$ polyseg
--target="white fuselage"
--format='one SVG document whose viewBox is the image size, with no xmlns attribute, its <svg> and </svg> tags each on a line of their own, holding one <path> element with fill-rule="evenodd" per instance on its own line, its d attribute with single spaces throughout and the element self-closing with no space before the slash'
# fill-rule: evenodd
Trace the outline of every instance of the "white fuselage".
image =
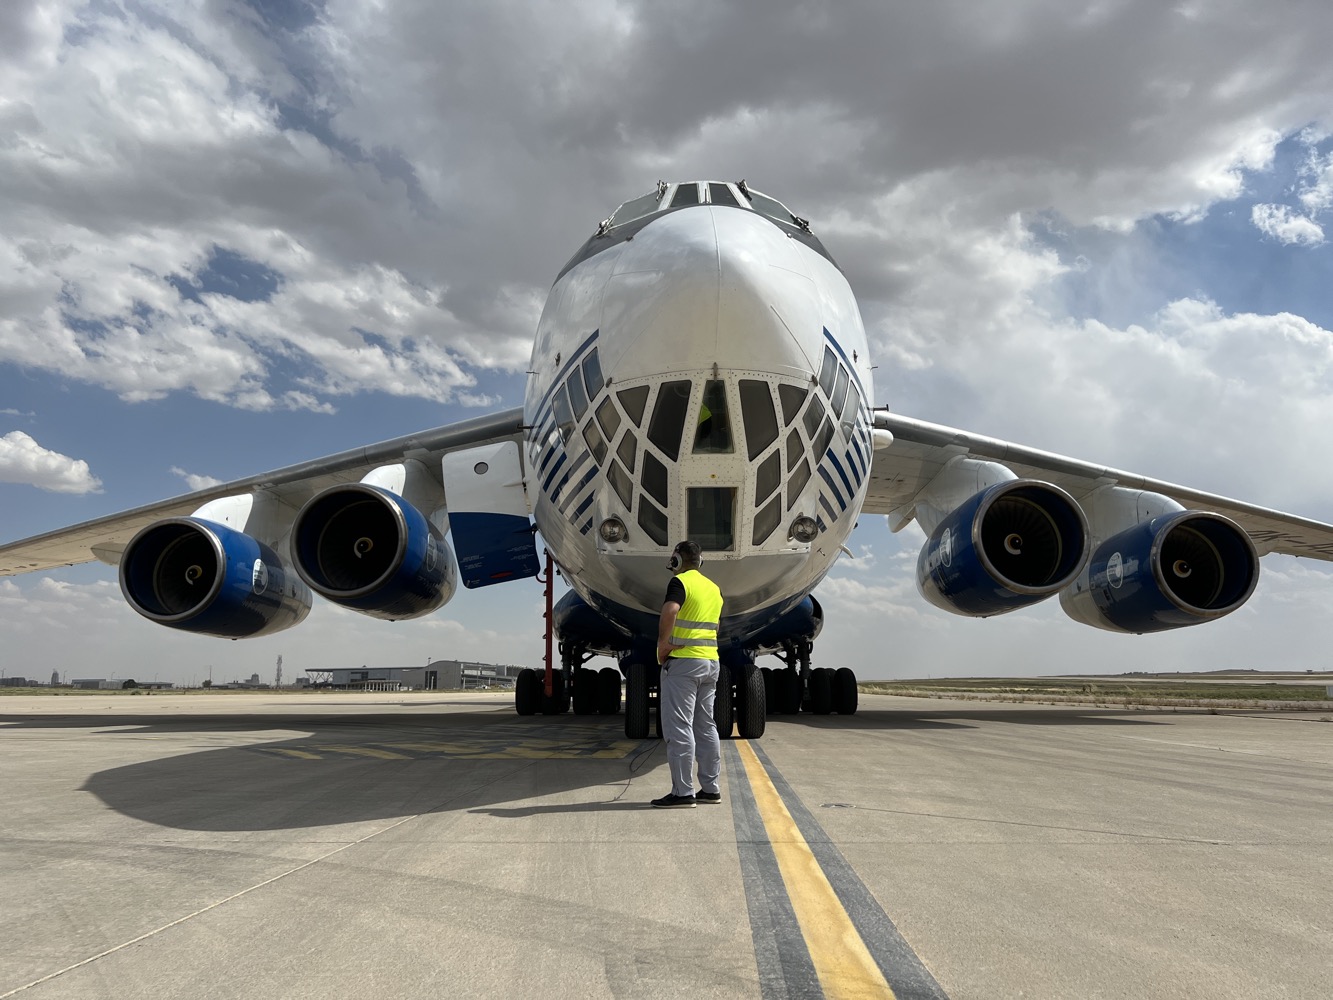
<svg viewBox="0 0 1333 1000">
<path fill-rule="evenodd" d="M 870 457 L 871 372 L 862 320 L 848 281 L 831 261 L 754 210 L 707 204 L 661 213 L 627 239 L 607 234 L 607 247 L 580 260 L 554 283 L 538 326 L 525 402 L 527 486 L 538 528 L 569 585 L 591 605 L 657 613 L 663 600 L 669 551 L 681 539 L 696 538 L 705 548 L 706 573 L 724 590 L 727 620 L 798 601 L 824 577 L 851 531 L 865 495 Z M 793 539 L 790 526 L 803 515 L 818 521 L 819 533 L 811 543 Z M 624 539 L 607 542 L 599 529 L 611 518 L 624 524 Z"/>
</svg>

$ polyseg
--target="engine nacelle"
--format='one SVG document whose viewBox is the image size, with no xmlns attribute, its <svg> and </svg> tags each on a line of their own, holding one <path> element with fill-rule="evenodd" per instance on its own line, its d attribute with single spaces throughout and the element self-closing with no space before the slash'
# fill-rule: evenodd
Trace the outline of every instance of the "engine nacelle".
<svg viewBox="0 0 1333 1000">
<path fill-rule="evenodd" d="M 406 620 L 429 614 L 445 604 L 454 594 L 457 579 L 453 554 L 442 534 L 419 510 L 400 496 L 380 487 L 362 483 L 336 486 L 322 492 L 304 506 L 293 523 L 291 546 L 298 573 L 317 594 L 346 608 L 384 620 Z"/>
<path fill-rule="evenodd" d="M 270 547 L 245 533 L 196 516 L 161 520 L 139 531 L 126 547 L 119 563 L 120 586 L 127 601 L 142 616 L 168 627 L 225 638 L 247 638 L 274 633 L 300 623 L 311 610 L 311 592 L 283 563 Z"/>
<path fill-rule="evenodd" d="M 919 556 L 917 571 L 918 588 L 927 601 L 941 609 L 967 616 L 986 617 L 1019 609 L 1050 596 L 1072 582 L 1087 561 L 1088 525 L 1081 508 L 1066 492 L 1050 484 L 1014 478 L 982 489 L 942 519 L 930 535 Z"/>
<path fill-rule="evenodd" d="M 1061 606 L 1072 619 L 1107 630 L 1130 633 L 1157 632 L 1215 620 L 1241 607 L 1252 593 L 1258 580 L 1258 554 L 1246 532 L 1226 517 L 1209 512 L 1183 510 L 1148 519 L 1112 537 L 1098 546 L 1081 577 L 1061 594 Z"/>
</svg>

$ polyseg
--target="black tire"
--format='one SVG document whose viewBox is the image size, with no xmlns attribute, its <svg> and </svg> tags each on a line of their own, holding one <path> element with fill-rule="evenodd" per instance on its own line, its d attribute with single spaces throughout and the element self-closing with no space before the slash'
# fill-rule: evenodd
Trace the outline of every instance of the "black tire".
<svg viewBox="0 0 1333 1000">
<path fill-rule="evenodd" d="M 647 664 L 633 663 L 628 666 L 626 678 L 625 715 L 625 734 L 628 739 L 642 740 L 648 738 L 650 722 L 648 672 Z"/>
<path fill-rule="evenodd" d="M 776 714 L 778 710 L 776 687 L 776 677 L 772 668 L 762 667 L 761 672 L 765 693 L 765 703 L 768 714 Z"/>
<path fill-rule="evenodd" d="M 721 665 L 714 703 L 714 718 L 720 739 L 726 740 L 732 738 L 733 732 L 733 690 L 730 671 L 727 666 Z"/>
<path fill-rule="evenodd" d="M 775 687 L 777 695 L 777 711 L 783 714 L 795 715 L 800 711 L 802 697 L 800 676 L 795 669 L 782 669 L 777 672 Z"/>
<path fill-rule="evenodd" d="M 565 687 L 565 674 L 561 671 L 557 670 L 553 672 L 552 685 L 552 693 L 549 698 L 544 694 L 544 676 L 539 676 L 539 689 L 541 693 L 541 712 L 545 715 L 559 715 L 567 713 L 569 709 L 569 695 Z"/>
<path fill-rule="evenodd" d="M 621 674 L 616 668 L 606 667 L 597 672 L 598 711 L 604 715 L 612 715 L 619 714 L 621 707 Z"/>
<path fill-rule="evenodd" d="M 531 668 L 521 670 L 516 680 L 515 689 L 515 705 L 517 713 L 522 716 L 530 716 L 536 714 L 541 707 L 542 695 L 542 679 L 538 671 Z"/>
<path fill-rule="evenodd" d="M 808 680 L 808 710 L 812 713 L 818 715 L 827 715 L 831 713 L 833 708 L 833 671 L 828 668 L 817 668 L 811 671 Z"/>
<path fill-rule="evenodd" d="M 590 715 L 597 714 L 599 698 L 598 675 L 596 671 L 585 668 L 579 668 L 574 671 L 574 688 L 572 694 L 573 710 L 576 715 Z"/>
<path fill-rule="evenodd" d="M 766 728 L 767 696 L 764 674 L 753 664 L 745 664 L 736 671 L 736 685 L 735 712 L 738 737 L 742 739 L 758 739 L 762 737 Z"/>
<path fill-rule="evenodd" d="M 833 677 L 832 690 L 833 705 L 834 711 L 841 715 L 854 715 L 858 707 L 858 693 L 856 675 L 850 668 L 843 667 L 836 670 Z"/>
</svg>

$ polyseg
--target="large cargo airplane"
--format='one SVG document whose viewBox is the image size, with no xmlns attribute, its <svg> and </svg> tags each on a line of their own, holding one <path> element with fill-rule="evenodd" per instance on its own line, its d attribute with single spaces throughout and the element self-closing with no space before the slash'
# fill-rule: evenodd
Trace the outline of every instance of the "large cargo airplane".
<svg viewBox="0 0 1333 1000">
<path fill-rule="evenodd" d="M 559 271 L 538 324 L 524 406 L 300 464 L 0 546 L 0 577 L 99 559 L 118 568 L 121 590 L 135 612 L 168 627 L 233 639 L 267 634 L 300 624 L 316 595 L 378 619 L 403 620 L 433 613 L 454 595 L 457 581 L 473 588 L 540 575 L 533 525 L 570 589 L 547 620 L 561 653 L 555 670 L 523 672 L 514 693 L 518 713 L 619 712 L 624 675 L 626 735 L 647 737 L 657 679 L 655 640 L 669 551 L 682 538 L 697 540 L 726 601 L 718 642 L 724 676 L 716 706 L 723 731 L 758 738 L 768 712 L 854 713 L 858 699 L 853 672 L 810 666 L 824 614 L 812 592 L 834 563 L 861 514 L 884 514 L 894 532 L 916 519 L 927 535 L 916 570 L 924 599 L 950 612 L 977 618 L 1009 612 L 1057 595 L 1070 618 L 1101 629 L 1143 634 L 1213 621 L 1241 607 L 1256 587 L 1260 554 L 1276 552 L 1333 561 L 1333 526 L 873 408 L 871 359 L 857 302 L 842 272 L 807 222 L 746 182 L 668 182 L 616 209 Z M 613 656 L 619 668 L 584 666 L 597 654 Z M 761 654 L 775 654 L 784 666 L 760 672 Z"/>
</svg>

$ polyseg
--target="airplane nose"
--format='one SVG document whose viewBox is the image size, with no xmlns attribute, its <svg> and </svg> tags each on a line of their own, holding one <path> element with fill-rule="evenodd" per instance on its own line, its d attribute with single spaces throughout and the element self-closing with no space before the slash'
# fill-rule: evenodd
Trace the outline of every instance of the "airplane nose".
<svg viewBox="0 0 1333 1000">
<path fill-rule="evenodd" d="M 817 369 L 818 358 L 810 355 L 820 344 L 822 327 L 815 287 L 797 244 L 777 227 L 754 212 L 731 208 L 704 206 L 667 214 L 639 232 L 623 254 L 603 291 L 602 318 L 603 345 L 617 345 L 605 360 L 620 379 L 716 364 L 721 368 L 806 376 Z"/>
</svg>

